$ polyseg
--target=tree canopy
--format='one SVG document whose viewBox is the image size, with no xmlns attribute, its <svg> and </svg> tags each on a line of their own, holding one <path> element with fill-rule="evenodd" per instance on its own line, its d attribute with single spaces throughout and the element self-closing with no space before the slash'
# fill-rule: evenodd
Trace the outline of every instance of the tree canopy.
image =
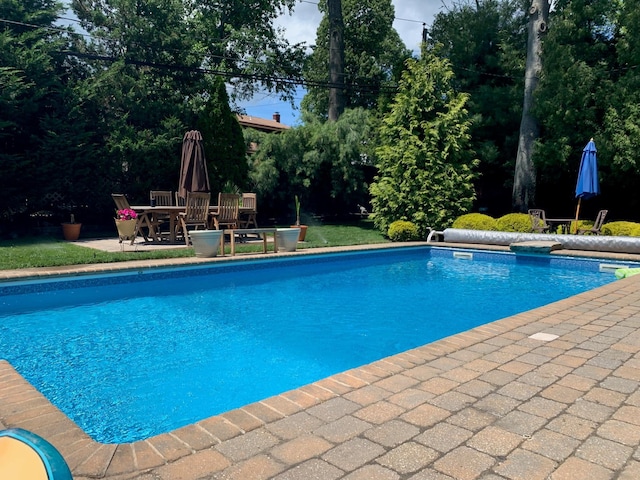
<svg viewBox="0 0 640 480">
<path fill-rule="evenodd" d="M 470 131 L 470 144 L 480 160 L 478 169 L 479 175 L 474 183 L 477 194 L 476 208 L 497 213 L 507 213 L 510 209 L 510 198 L 522 103 L 523 81 L 522 71 L 525 59 L 526 23 L 522 0 L 486 0 L 481 2 L 455 3 L 450 10 L 437 14 L 432 25 L 428 30 L 427 44 L 432 48 L 438 47 L 439 55 L 448 59 L 455 75 L 451 80 L 453 86 L 459 91 L 469 94 L 467 106 L 472 121 Z"/>
<path fill-rule="evenodd" d="M 393 26 L 394 10 L 391 0 L 373 0 L 366 2 L 355 0 L 342 0 L 342 10 L 344 27 L 345 69 L 344 67 L 345 101 L 346 108 L 375 108 L 382 97 L 388 99 L 393 96 L 395 84 L 401 70 L 403 61 L 411 56 L 411 52 L 405 47 Z M 329 80 L 329 20 L 326 0 L 321 0 L 318 7 L 324 15 L 318 28 L 316 36 L 316 44 L 304 67 L 304 77 L 311 85 L 302 103 L 303 108 L 323 118 L 327 117 L 329 93 L 326 85 Z"/>
</svg>

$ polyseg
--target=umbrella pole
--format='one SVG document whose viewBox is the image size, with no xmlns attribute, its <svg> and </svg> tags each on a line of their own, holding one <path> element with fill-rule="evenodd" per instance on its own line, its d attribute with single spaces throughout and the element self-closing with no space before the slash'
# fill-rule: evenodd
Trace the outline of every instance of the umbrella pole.
<svg viewBox="0 0 640 480">
<path fill-rule="evenodd" d="M 576 233 L 577 231 L 577 223 L 578 221 L 580 208 L 581 202 L 582 197 L 579 197 L 577 206 L 574 227 L 571 228 L 572 232 L 570 233 Z"/>
</svg>

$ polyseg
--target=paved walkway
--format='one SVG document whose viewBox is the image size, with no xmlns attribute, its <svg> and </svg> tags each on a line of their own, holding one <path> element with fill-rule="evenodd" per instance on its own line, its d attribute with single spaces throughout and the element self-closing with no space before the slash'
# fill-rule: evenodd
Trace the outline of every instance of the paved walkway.
<svg viewBox="0 0 640 480">
<path fill-rule="evenodd" d="M 508 318 L 343 373 L 148 440 L 123 445 L 98 445 L 19 376 L 8 363 L 0 360 L 0 427 L 22 427 L 44 436 L 63 453 L 77 480 L 100 478 L 115 480 L 265 479 L 434 480 L 510 479 L 533 480 L 638 480 L 640 474 L 640 274 L 577 296 Z"/>
</svg>

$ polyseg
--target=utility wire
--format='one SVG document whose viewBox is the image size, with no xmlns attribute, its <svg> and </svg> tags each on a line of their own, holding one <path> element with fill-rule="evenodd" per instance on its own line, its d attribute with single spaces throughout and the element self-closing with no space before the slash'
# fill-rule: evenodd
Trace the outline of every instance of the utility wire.
<svg viewBox="0 0 640 480">
<path fill-rule="evenodd" d="M 215 75 L 225 77 L 230 79 L 239 78 L 284 84 L 287 85 L 298 85 L 307 87 L 328 88 L 341 88 L 347 90 L 351 90 L 363 93 L 371 93 L 384 92 L 393 93 L 397 92 L 397 85 L 391 85 L 384 86 L 374 85 L 340 84 L 334 83 L 282 77 L 274 75 L 224 71 L 200 67 L 192 67 L 184 65 L 174 64 L 163 64 L 126 58 L 121 58 L 110 56 L 64 50 L 56 53 L 68 56 L 108 62 L 124 61 L 124 63 L 130 65 L 156 68 L 162 70 L 177 71 Z"/>
<path fill-rule="evenodd" d="M 133 65 L 154 67 L 160 69 L 180 71 L 191 71 L 195 73 L 212 74 L 232 78 L 237 77 L 265 81 L 270 81 L 283 84 L 306 86 L 321 88 L 339 88 L 366 93 L 394 93 L 398 90 L 396 85 L 381 86 L 377 85 L 337 84 L 327 82 L 307 80 L 299 80 L 276 76 L 252 74 L 246 74 L 239 72 L 232 72 L 180 65 L 159 64 L 131 59 L 125 59 L 125 63 Z M 116 57 L 77 52 L 68 51 L 58 52 L 64 55 L 90 59 L 114 62 L 120 60 Z M 42 26 L 4 19 L 0 19 L 0 22 L 37 29 L 45 29 L 70 34 L 77 34 L 66 29 L 48 26 Z M 453 68 L 483 75 L 516 80 L 515 76 L 486 73 L 463 67 L 452 66 Z M 246 60 L 224 56 L 211 54 L 209 58 L 225 61 L 226 60 L 250 63 Z M 79 34 L 95 39 L 91 34 Z M 180 51 L 172 49 L 175 53 Z"/>
</svg>

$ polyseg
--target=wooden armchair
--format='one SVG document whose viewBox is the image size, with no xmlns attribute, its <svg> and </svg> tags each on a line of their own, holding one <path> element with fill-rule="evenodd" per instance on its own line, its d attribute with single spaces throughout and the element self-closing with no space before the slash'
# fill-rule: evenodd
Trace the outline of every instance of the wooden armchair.
<svg viewBox="0 0 640 480">
<path fill-rule="evenodd" d="M 532 232 L 537 233 L 549 233 L 550 229 L 550 225 L 547 223 L 545 211 L 541 209 L 529 209 L 528 212 L 531 222 Z"/>
<path fill-rule="evenodd" d="M 166 191 L 150 190 L 150 201 L 152 206 L 173 206 L 173 193 L 170 191 Z M 151 217 L 151 221 L 157 234 L 161 236 L 162 234 L 162 226 L 169 223 L 170 215 L 166 213 L 153 213 Z"/>
<path fill-rule="evenodd" d="M 242 204 L 243 210 L 240 214 L 239 223 L 239 228 L 258 228 L 257 221 L 257 201 L 255 193 L 242 193 Z"/>
<path fill-rule="evenodd" d="M 601 234 L 601 229 L 605 218 L 609 210 L 600 210 L 597 215 L 593 227 L 589 228 L 583 228 L 577 230 L 577 234 L 581 235 L 586 234 L 592 234 L 597 235 Z"/>
<path fill-rule="evenodd" d="M 151 190 L 150 193 L 150 199 L 151 201 L 155 200 L 155 206 L 173 206 L 173 196 L 171 191 L 165 191 Z"/>
<path fill-rule="evenodd" d="M 116 210 L 130 209 L 130 205 L 128 201 L 128 200 L 124 194 L 111 194 L 113 200 L 116 205 Z"/>
<path fill-rule="evenodd" d="M 200 226 L 204 229 L 208 228 L 210 193 L 191 193 L 187 193 L 185 212 L 179 214 L 180 229 L 181 229 L 187 246 L 189 245 L 190 241 L 188 233 L 188 228 L 198 229 Z"/>
<path fill-rule="evenodd" d="M 212 221 L 215 229 L 221 229 L 221 227 L 231 228 L 233 229 L 238 228 L 239 222 L 239 209 L 240 195 L 234 194 L 220 193 L 218 199 L 218 210 L 217 214 L 213 215 Z"/>
</svg>

